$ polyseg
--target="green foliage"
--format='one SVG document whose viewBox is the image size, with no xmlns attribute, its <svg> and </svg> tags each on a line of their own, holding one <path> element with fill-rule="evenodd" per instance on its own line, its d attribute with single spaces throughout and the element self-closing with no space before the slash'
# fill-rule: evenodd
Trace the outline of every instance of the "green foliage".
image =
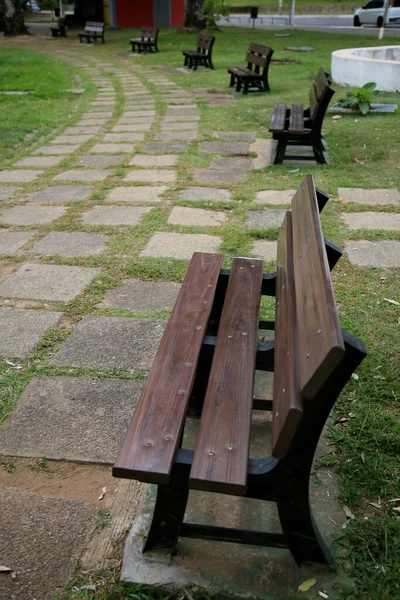
<svg viewBox="0 0 400 600">
<path fill-rule="evenodd" d="M 338 103 L 341 107 L 359 110 L 364 115 L 368 113 L 371 105 L 372 100 L 380 93 L 376 89 L 376 82 L 369 82 L 364 85 L 365 86 L 352 88 L 350 85 L 346 84 L 347 92 L 346 97 L 338 101 Z"/>
<path fill-rule="evenodd" d="M 229 7 L 225 5 L 224 0 L 204 0 L 203 9 L 201 14 L 198 14 L 199 18 L 204 18 L 205 24 L 205 30 L 210 31 L 218 28 L 216 23 L 221 16 L 225 16 L 229 14 Z"/>
</svg>

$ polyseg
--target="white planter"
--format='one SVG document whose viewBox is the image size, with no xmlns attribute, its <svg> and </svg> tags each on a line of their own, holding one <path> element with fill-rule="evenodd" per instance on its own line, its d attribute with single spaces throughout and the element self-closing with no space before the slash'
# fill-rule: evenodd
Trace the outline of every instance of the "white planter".
<svg viewBox="0 0 400 600">
<path fill-rule="evenodd" d="M 383 91 L 400 92 L 400 46 L 383 46 L 377 47 L 345 49 L 332 52 L 331 67 L 331 72 L 332 78 L 336 83 L 343 84 L 347 83 L 352 86 L 362 86 L 366 83 L 371 82 L 376 82 L 378 90 Z"/>
</svg>

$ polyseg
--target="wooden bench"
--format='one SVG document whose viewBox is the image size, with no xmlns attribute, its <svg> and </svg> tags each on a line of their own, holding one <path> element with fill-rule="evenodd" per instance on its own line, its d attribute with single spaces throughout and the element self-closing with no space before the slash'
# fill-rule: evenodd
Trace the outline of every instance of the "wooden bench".
<svg viewBox="0 0 400 600">
<path fill-rule="evenodd" d="M 78 34 L 79 40 L 81 44 L 85 38 L 88 45 L 92 41 L 97 44 L 97 39 L 101 39 L 104 44 L 105 42 L 104 34 L 105 28 L 105 23 L 101 22 L 92 22 L 88 21 L 85 25 L 85 31 Z"/>
<path fill-rule="evenodd" d="M 251 43 L 246 56 L 247 68 L 239 67 L 228 67 L 228 72 L 231 76 L 229 87 L 236 87 L 236 91 L 239 92 L 243 85 L 243 94 L 247 94 L 250 89 L 257 91 L 270 91 L 270 87 L 268 81 L 268 73 L 269 67 L 273 53 L 273 50 L 269 47 L 254 43 Z"/>
<path fill-rule="evenodd" d="M 51 27 L 52 36 L 55 37 L 59 37 L 57 36 L 64 37 L 68 37 L 67 34 L 67 27 L 65 23 L 65 19 L 61 17 L 58 21 L 58 23 L 57 27 Z"/>
<path fill-rule="evenodd" d="M 223 256 L 216 254 L 195 253 L 160 344 L 142 395 L 113 469 L 114 476 L 159 484 L 152 522 L 143 551 L 158 547 L 174 547 L 179 536 L 275 547 L 289 548 L 297 563 L 332 563 L 332 558 L 314 522 L 309 502 L 309 479 L 314 453 L 325 422 L 344 385 L 366 354 L 363 343 L 340 328 L 329 269 L 340 259 L 340 249 L 323 238 L 319 213 L 328 197 L 315 189 L 312 177 L 307 175 L 293 199 L 291 211 L 287 211 L 279 236 L 276 274 L 263 274 L 263 260 L 235 257 L 230 271 L 221 270 Z M 271 533 L 183 522 L 189 489 L 194 489 L 259 499 L 277 503 L 283 533 Z M 272 411 L 272 453 L 264 458 L 248 458 L 252 410 Z M 185 418 L 189 404 L 202 412 L 194 451 L 182 447 Z M 269 399 L 253 398 L 254 369 L 274 371 L 273 397 Z M 276 322 L 259 321 L 261 295 L 276 296 Z M 259 329 L 275 329 L 275 341 L 259 342 Z"/>
<path fill-rule="evenodd" d="M 132 47 L 132 52 L 134 52 L 136 48 L 138 53 L 145 53 L 148 51 L 152 52 L 153 50 L 158 53 L 158 41 L 159 29 L 154 28 L 142 27 L 141 31 L 141 35 L 139 38 L 135 38 L 129 39 Z"/>
<path fill-rule="evenodd" d="M 197 70 L 198 65 L 201 65 L 207 68 L 214 69 L 212 61 L 212 53 L 215 37 L 204 33 L 200 33 L 196 44 L 197 50 L 186 50 L 182 51 L 184 57 L 184 66 L 186 66 L 190 69 Z"/>
<path fill-rule="evenodd" d="M 334 92 L 330 86 L 331 82 L 322 67 L 318 72 L 310 91 L 310 104 L 309 108 L 304 109 L 302 104 L 293 104 L 289 107 L 285 104 L 275 104 L 268 130 L 273 133 L 273 139 L 278 141 L 277 149 L 274 164 L 282 164 L 284 159 L 305 160 L 315 160 L 321 164 L 326 164 L 324 153 L 324 142 L 321 130 L 324 116 Z M 313 150 L 313 157 L 300 154 L 286 154 L 287 145 L 292 146 L 311 146 Z"/>
</svg>

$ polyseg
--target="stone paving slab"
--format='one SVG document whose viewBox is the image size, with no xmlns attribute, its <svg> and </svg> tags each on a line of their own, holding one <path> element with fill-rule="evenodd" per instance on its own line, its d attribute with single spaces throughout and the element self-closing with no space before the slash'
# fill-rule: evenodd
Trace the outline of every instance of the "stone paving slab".
<svg viewBox="0 0 400 600">
<path fill-rule="evenodd" d="M 123 283 L 122 286 L 114 289 L 108 290 L 102 303 L 96 305 L 100 308 L 111 308 L 116 307 L 129 309 L 133 311 L 140 312 L 159 311 L 173 308 L 181 286 L 180 284 L 171 282 L 143 281 L 132 279 Z"/>
<path fill-rule="evenodd" d="M 127 133 L 109 133 L 104 136 L 104 142 L 108 143 L 109 142 L 115 143 L 124 142 L 142 141 L 144 138 L 144 133 Z"/>
<path fill-rule="evenodd" d="M 146 144 L 143 150 L 146 152 L 169 153 L 176 153 L 183 152 L 187 147 L 187 142 L 151 142 Z"/>
<path fill-rule="evenodd" d="M 82 216 L 82 221 L 91 225 L 100 225 L 109 226 L 121 225 L 130 226 L 139 224 L 143 215 L 149 212 L 152 207 L 138 206 L 95 206 Z"/>
<path fill-rule="evenodd" d="M 35 155 L 39 154 L 48 155 L 65 155 L 70 154 L 78 150 L 79 146 L 77 145 L 46 145 L 48 146 L 43 146 L 39 148 L 32 153 Z"/>
<path fill-rule="evenodd" d="M 76 165 L 84 167 L 99 167 L 97 168 L 115 166 L 120 164 L 126 159 L 125 155 L 87 155 L 78 159 Z"/>
<path fill-rule="evenodd" d="M 111 379 L 80 377 L 34 377 L 20 398 L 11 416 L 0 430 L 0 453 L 13 456 L 34 457 L 38 456 L 53 460 L 64 460 L 111 464 L 115 461 L 124 436 L 143 387 L 143 382 Z M 98 323 L 98 330 L 90 333 L 100 334 Z"/>
<path fill-rule="evenodd" d="M 65 136 L 86 135 L 93 135 L 99 132 L 101 128 L 102 127 L 98 125 L 96 126 L 91 125 L 89 126 L 72 126 L 67 128 L 63 131 L 63 135 Z"/>
<path fill-rule="evenodd" d="M 31 494 L 0 492 L 0 543 L 2 564 L 10 565 L 17 574 L 15 580 L 8 575 L 2 573 L 0 598 L 20 600 L 51 600 L 60 593 L 61 588 L 74 578 L 76 566 L 98 522 L 97 512 L 95 506 L 80 502 Z"/>
<path fill-rule="evenodd" d="M 63 157 L 53 156 L 38 156 L 36 157 L 27 157 L 20 160 L 16 163 L 15 162 L 15 166 L 24 167 L 43 167 L 43 168 L 55 166 L 56 165 L 63 160 Z"/>
<path fill-rule="evenodd" d="M 166 186 L 141 186 L 129 187 L 125 186 L 115 188 L 109 192 L 105 200 L 107 202 L 125 202 L 135 204 L 157 203 L 161 201 L 160 195 L 168 189 Z"/>
<path fill-rule="evenodd" d="M 88 186 L 76 185 L 78 186 L 64 185 L 58 185 L 54 186 L 50 186 L 36 192 L 34 192 L 27 197 L 27 200 L 31 202 L 56 203 L 64 203 L 85 200 L 90 195 L 92 188 Z"/>
<path fill-rule="evenodd" d="M 273 145 L 274 140 L 270 139 L 264 139 L 258 138 L 255 142 L 251 144 L 249 148 L 249 152 L 256 153 L 257 157 L 253 159 L 252 169 L 261 169 L 273 163 L 272 155 L 272 151 Z"/>
<path fill-rule="evenodd" d="M 373 189 L 351 188 L 338 188 L 339 197 L 347 203 L 351 202 L 368 205 L 400 205 L 400 192 L 394 189 Z"/>
<path fill-rule="evenodd" d="M 400 241 L 377 241 L 377 242 L 361 240 L 345 241 L 345 247 L 351 263 L 361 266 L 396 268 L 400 267 Z"/>
<path fill-rule="evenodd" d="M 5 200 L 9 198 L 13 193 L 19 189 L 18 187 L 14 186 L 0 186 L 0 200 Z"/>
<path fill-rule="evenodd" d="M 191 115 L 189 120 L 187 115 L 178 114 L 170 115 L 167 114 L 164 118 L 164 123 L 170 123 L 187 122 L 188 120 L 193 121 L 199 121 L 200 119 L 199 115 L 197 113 L 192 115 Z"/>
<path fill-rule="evenodd" d="M 256 136 L 255 132 L 241 132 L 223 131 L 219 131 L 214 133 L 214 137 L 223 140 L 245 141 L 250 142 L 255 141 Z"/>
<path fill-rule="evenodd" d="M 39 225 L 49 223 L 62 216 L 66 212 L 67 208 L 64 207 L 36 206 L 23 205 L 25 206 L 15 206 L 8 209 L 0 215 L 0 223 L 8 225 L 22 226 Z"/>
<path fill-rule="evenodd" d="M 107 153 L 111 153 L 115 154 L 122 153 L 132 153 L 134 150 L 134 145 L 126 143 L 100 143 L 94 145 L 88 152 L 102 154 Z"/>
<path fill-rule="evenodd" d="M 249 144 L 245 142 L 203 142 L 200 146 L 200 151 L 207 153 L 220 154 L 243 155 L 247 155 L 249 151 Z"/>
<path fill-rule="evenodd" d="M 133 110 L 124 111 L 124 112 L 122 116 L 125 117 L 155 117 L 157 114 L 155 110 L 141 110 L 137 111 Z"/>
<path fill-rule="evenodd" d="M 256 240 L 253 244 L 251 251 L 251 255 L 257 257 L 263 258 L 267 262 L 276 262 L 277 254 L 277 242 L 275 241 L 260 240 Z"/>
<path fill-rule="evenodd" d="M 89 105 L 89 109 L 94 113 L 92 114 L 102 114 L 107 110 L 105 109 L 113 108 L 114 102 L 105 104 L 103 103 L 95 106 L 91 105 Z"/>
<path fill-rule="evenodd" d="M 136 154 L 129 163 L 129 165 L 137 166 L 142 167 L 169 167 L 175 165 L 179 159 L 179 157 L 171 155 L 152 155 Z"/>
<path fill-rule="evenodd" d="M 103 317 L 85 316 L 75 327 L 70 337 L 66 340 L 52 360 L 53 364 L 75 367 L 116 368 L 127 369 L 131 372 L 149 370 L 166 326 L 166 321 L 161 320 L 114 317 Z"/>
<path fill-rule="evenodd" d="M 118 121 L 118 124 L 122 125 L 123 124 L 133 124 L 146 125 L 150 126 L 154 121 L 154 117 L 126 117 L 122 116 Z"/>
<path fill-rule="evenodd" d="M 362 212 L 358 213 L 342 213 L 341 218 L 349 229 L 353 230 L 357 229 L 380 230 L 393 230 L 397 231 L 400 230 L 400 214 L 377 212 Z"/>
<path fill-rule="evenodd" d="M 273 205 L 276 204 L 291 205 L 292 198 L 296 192 L 293 188 L 288 190 L 263 190 L 256 193 L 256 197 L 255 202 L 258 204 L 269 204 Z"/>
<path fill-rule="evenodd" d="M 220 237 L 203 234 L 183 234 L 177 233 L 157 232 L 150 240 L 139 256 L 164 257 L 168 257 L 178 259 L 191 259 L 193 252 L 216 252 L 222 242 Z"/>
<path fill-rule="evenodd" d="M 0 337 L 0 356 L 8 358 L 17 358 L 24 359 L 44 334 L 46 330 L 56 324 L 61 318 L 63 313 L 50 311 L 21 309 L 15 308 L 0 308 L 0 329 L 2 333 Z M 2 434 L 0 429 L 0 441 L 2 438 Z"/>
<path fill-rule="evenodd" d="M 108 170 L 93 169 L 89 170 L 85 169 L 73 169 L 62 172 L 53 178 L 54 181 L 85 181 L 89 182 L 94 181 L 102 181 L 111 174 Z"/>
<path fill-rule="evenodd" d="M 107 121 L 107 119 L 105 118 L 98 119 L 100 118 L 87 119 L 81 118 L 80 120 L 75 123 L 75 127 L 80 127 L 78 128 L 85 127 L 89 127 L 100 126 L 104 125 Z"/>
<path fill-rule="evenodd" d="M 54 231 L 49 233 L 43 238 L 35 244 L 29 252 L 34 254 L 55 255 L 70 257 L 87 256 L 100 253 L 104 250 L 110 237 L 101 233 L 71 232 L 64 232 Z"/>
<path fill-rule="evenodd" d="M 5 170 L 0 172 L 0 182 L 18 182 L 18 183 L 34 181 L 37 177 L 43 173 L 43 170 Z"/>
<path fill-rule="evenodd" d="M 168 223 L 176 225 L 193 226 L 209 226 L 214 227 L 223 225 L 227 219 L 227 213 L 222 211 L 216 211 L 194 208 L 175 206 L 172 211 L 168 219 Z"/>
<path fill-rule="evenodd" d="M 196 138 L 198 132 L 192 131 L 163 131 L 155 135 L 155 139 L 160 141 L 167 140 L 191 140 Z"/>
<path fill-rule="evenodd" d="M 237 170 L 246 171 L 252 168 L 252 159 L 243 157 L 219 158 L 215 157 L 209 165 L 209 169 L 214 170 L 221 170 L 225 171 L 232 170 Z"/>
<path fill-rule="evenodd" d="M 197 121 L 193 122 L 181 122 L 177 124 L 176 122 L 166 122 L 162 123 L 161 128 L 162 131 L 172 131 L 176 130 L 180 131 L 189 130 L 198 130 L 199 125 Z"/>
<path fill-rule="evenodd" d="M 112 132 L 116 133 L 131 132 L 133 133 L 138 132 L 146 132 L 150 130 L 152 124 L 150 123 L 127 123 L 123 124 L 120 124 L 113 127 Z"/>
<path fill-rule="evenodd" d="M 94 268 L 40 264 L 26 262 L 14 273 L 0 285 L 0 297 L 27 299 L 25 300 L 59 301 L 66 302 L 71 300 L 85 288 L 90 283 L 93 278 L 102 271 L 98 268 Z"/>
<path fill-rule="evenodd" d="M 231 201 L 231 191 L 222 189 L 205 187 L 192 187 L 186 189 L 181 192 L 179 196 L 180 200 L 195 201 L 209 201 L 213 202 L 224 201 Z"/>
<path fill-rule="evenodd" d="M 163 169 L 165 170 L 136 169 L 131 171 L 124 177 L 124 181 L 132 181 L 154 183 L 170 183 L 175 182 L 176 178 L 176 171 Z"/>
<path fill-rule="evenodd" d="M 283 221 L 287 209 L 264 209 L 266 210 L 253 211 L 249 211 L 246 221 L 246 226 L 252 229 L 264 229 L 279 228 Z"/>
<path fill-rule="evenodd" d="M 81 144 L 85 143 L 90 140 L 93 135 L 89 134 L 83 135 L 85 134 L 75 135 L 60 135 L 53 139 L 50 144 L 60 145 L 67 144 Z"/>
<path fill-rule="evenodd" d="M 101 118 L 105 118 L 107 119 L 111 117 L 113 113 L 111 112 L 113 111 L 97 111 L 94 113 L 91 112 L 85 113 L 81 116 L 82 121 L 83 120 L 96 120 Z"/>
<path fill-rule="evenodd" d="M 2 229 L 0 229 L 0 254 L 8 255 L 12 255 L 16 253 L 36 232 L 33 231 L 13 232 Z"/>
<path fill-rule="evenodd" d="M 188 104 L 184 104 L 180 105 L 174 106 L 169 106 L 167 109 L 167 114 L 179 114 L 183 113 L 187 115 L 192 114 L 198 114 L 198 108 L 196 104 L 186 105 Z"/>
<path fill-rule="evenodd" d="M 195 169 L 193 175 L 194 181 L 198 183 L 205 184 L 227 184 L 240 182 L 244 180 L 246 176 L 246 171 L 236 170 L 231 170 L 223 171 L 225 170 L 202 169 Z"/>
</svg>

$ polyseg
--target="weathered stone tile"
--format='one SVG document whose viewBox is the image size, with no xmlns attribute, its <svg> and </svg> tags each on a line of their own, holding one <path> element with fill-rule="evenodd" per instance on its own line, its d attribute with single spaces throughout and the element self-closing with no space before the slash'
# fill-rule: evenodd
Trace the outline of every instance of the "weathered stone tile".
<svg viewBox="0 0 400 600">
<path fill-rule="evenodd" d="M 168 219 L 168 223 L 176 225 L 193 226 L 220 226 L 227 221 L 227 212 L 216 211 L 194 208 L 175 206 L 172 211 Z"/>
<path fill-rule="evenodd" d="M 67 144 L 81 144 L 85 143 L 90 140 L 93 136 L 92 134 L 88 135 L 80 134 L 82 135 L 60 135 L 53 139 L 50 144 L 60 145 Z"/>
<path fill-rule="evenodd" d="M 53 364 L 77 367 L 119 368 L 131 371 L 149 370 L 166 325 L 165 321 L 146 319 L 141 319 L 114 317 L 103 317 L 85 316 L 74 329 L 71 335 L 62 346 L 53 359 Z"/>
<path fill-rule="evenodd" d="M 271 139 L 259 138 L 249 146 L 249 152 L 257 154 L 257 157 L 252 160 L 252 169 L 260 169 L 264 168 L 269 165 L 273 164 L 275 157 L 275 151 L 273 152 L 275 141 Z"/>
<path fill-rule="evenodd" d="M 193 252 L 216 252 L 222 241 L 220 237 L 203 234 L 183 234 L 177 233 L 157 232 L 150 240 L 139 256 L 162 257 L 168 257 L 178 259 L 191 259 Z"/>
<path fill-rule="evenodd" d="M 277 254 L 277 241 L 257 240 L 252 245 L 251 255 L 262 258 L 268 262 L 276 262 Z"/>
<path fill-rule="evenodd" d="M 101 118 L 105 118 L 107 119 L 111 117 L 112 115 L 112 111 L 100 111 L 84 113 L 81 118 L 81 119 L 86 120 L 92 120 Z"/>
<path fill-rule="evenodd" d="M 249 150 L 249 144 L 245 142 L 203 142 L 200 146 L 200 151 L 207 153 L 221 154 L 242 155 L 247 155 Z"/>
<path fill-rule="evenodd" d="M 133 133 L 127 132 L 129 133 L 109 133 L 104 136 L 104 142 L 108 143 L 109 142 L 115 143 L 124 142 L 134 142 L 141 141 L 145 138 L 143 133 Z"/>
<path fill-rule="evenodd" d="M 0 223 L 8 225 L 24 226 L 37 225 L 49 223 L 63 215 L 67 209 L 65 207 L 33 206 L 25 205 L 23 206 L 15 206 L 8 209 L 0 215 Z"/>
<path fill-rule="evenodd" d="M 151 125 L 154 121 L 154 117 L 126 117 L 122 116 L 118 121 L 118 125 L 129 124 L 137 124 L 147 126 L 151 126 Z"/>
<path fill-rule="evenodd" d="M 243 141 L 250 142 L 255 141 L 256 136 L 255 132 L 231 132 L 219 131 L 214 133 L 214 137 L 218 138 L 222 140 L 228 140 Z"/>
<path fill-rule="evenodd" d="M 125 155 L 86 155 L 77 160 L 77 165 L 84 167 L 99 167 L 97 168 L 115 166 L 120 164 L 126 159 Z"/>
<path fill-rule="evenodd" d="M 103 225 L 108 226 L 121 225 L 130 226 L 139 224 L 142 216 L 151 210 L 151 207 L 139 206 L 95 206 L 82 216 L 82 221 L 91 225 Z"/>
<path fill-rule="evenodd" d="M 149 142 L 144 148 L 144 152 L 171 153 L 176 153 L 183 152 L 187 146 L 187 142 Z"/>
<path fill-rule="evenodd" d="M 179 159 L 177 156 L 169 155 L 152 155 L 136 154 L 129 163 L 129 165 L 137 166 L 142 167 L 167 167 L 175 165 Z"/>
<path fill-rule="evenodd" d="M 176 299 L 181 286 L 178 283 L 168 282 L 144 281 L 134 279 L 124 282 L 121 287 L 107 291 L 105 298 L 98 306 L 100 308 L 109 308 L 116 307 L 129 309 L 136 312 L 140 312 L 159 311 L 173 308 Z"/>
<path fill-rule="evenodd" d="M 279 228 L 283 221 L 286 211 L 285 209 L 264 209 L 266 210 L 253 211 L 249 211 L 247 216 L 246 223 L 247 227 L 254 229 L 262 229 Z"/>
<path fill-rule="evenodd" d="M 105 200 L 107 202 L 125 202 L 135 204 L 157 203 L 161 200 L 160 195 L 168 189 L 166 186 L 137 186 L 133 187 L 121 186 L 110 191 Z"/>
<path fill-rule="evenodd" d="M 37 156 L 33 157 L 27 157 L 20 160 L 14 166 L 25 167 L 43 167 L 43 168 L 55 166 L 56 165 L 63 160 L 63 157 L 55 156 Z"/>
<path fill-rule="evenodd" d="M 48 155 L 65 155 L 70 154 L 78 150 L 79 146 L 77 145 L 46 145 L 48 146 L 43 146 L 39 148 L 32 153 L 35 155 L 39 154 Z"/>
<path fill-rule="evenodd" d="M 400 241 L 376 241 L 378 242 L 360 240 L 345 241 L 345 246 L 351 263 L 361 266 L 382 267 L 393 268 L 400 267 Z"/>
<path fill-rule="evenodd" d="M 176 122 L 164 122 L 161 126 L 161 130 L 164 131 L 178 131 L 193 130 L 197 131 L 199 125 L 197 121 L 193 122 L 181 122 L 177 124 Z"/>
<path fill-rule="evenodd" d="M 113 154 L 122 153 L 132 153 L 134 150 L 134 145 L 126 143 L 100 143 L 94 145 L 89 151 L 89 152 L 102 154 L 107 153 L 115 153 Z"/>
<path fill-rule="evenodd" d="M 205 184 L 227 184 L 240 182 L 245 179 L 246 175 L 246 171 L 236 170 L 229 170 L 225 171 L 223 170 L 201 169 L 195 169 L 193 175 L 194 181 L 198 183 Z"/>
<path fill-rule="evenodd" d="M 123 116 L 126 117 L 155 117 L 157 114 L 155 110 L 137 110 L 139 111 L 131 110 L 127 110 L 129 111 L 124 111 Z"/>
<path fill-rule="evenodd" d="M 27 197 L 27 200 L 31 202 L 56 203 L 64 203 L 84 200 L 90 195 L 92 188 L 88 186 L 83 186 L 79 185 L 75 186 L 67 185 L 57 185 L 55 186 L 50 186 L 36 192 L 34 192 Z"/>
<path fill-rule="evenodd" d="M 5 200 L 12 196 L 14 192 L 18 190 L 19 188 L 15 186 L 0 186 L 0 200 Z"/>
<path fill-rule="evenodd" d="M 369 205 L 400 205 L 400 192 L 394 189 L 373 189 L 351 188 L 338 188 L 338 195 L 346 202 L 350 202 Z"/>
<path fill-rule="evenodd" d="M 151 127 L 151 123 L 126 123 L 124 124 L 120 124 L 113 127 L 112 132 L 117 133 L 121 133 L 125 132 L 127 133 L 132 132 L 133 134 L 136 132 L 145 132 L 149 131 Z"/>
<path fill-rule="evenodd" d="M 90 136 L 94 135 L 100 131 L 101 127 L 102 126 L 96 126 L 90 125 L 92 126 L 72 126 L 67 128 L 63 131 L 63 135 L 66 136 L 72 136 L 79 135 Z"/>
<path fill-rule="evenodd" d="M 252 159 L 243 157 L 219 158 L 215 157 L 209 165 L 209 169 L 214 170 L 219 170 L 226 171 L 233 170 L 246 171 L 252 168 Z"/>
<path fill-rule="evenodd" d="M 74 127 L 89 127 L 91 128 L 95 126 L 100 126 L 104 125 L 107 121 L 107 119 L 105 118 L 99 118 L 87 119 L 81 118 L 80 120 L 76 122 Z"/>
<path fill-rule="evenodd" d="M 59 181 L 63 180 L 70 181 L 85 181 L 89 182 L 94 181 L 102 181 L 111 174 L 108 170 L 93 169 L 89 170 L 85 169 L 74 169 L 65 171 L 54 177 L 54 181 Z"/>
<path fill-rule="evenodd" d="M 132 181 L 154 183 L 170 183 L 175 181 L 176 177 L 175 171 L 169 170 L 161 170 L 137 169 L 131 171 L 125 176 L 124 181 Z"/>
<path fill-rule="evenodd" d="M 191 140 L 196 138 L 198 132 L 192 131 L 163 131 L 155 135 L 155 139 L 163 141 L 164 140 Z"/>
<path fill-rule="evenodd" d="M 355 230 L 356 229 L 383 230 L 400 230 L 400 214 L 377 212 L 362 212 L 358 213 L 342 213 L 341 218 L 349 229 Z"/>
<path fill-rule="evenodd" d="M 192 187 L 186 189 L 181 192 L 179 196 L 181 200 L 196 201 L 209 201 L 213 202 L 224 201 L 231 201 L 231 194 L 229 190 L 220 189 L 216 188 L 200 187 Z"/>
<path fill-rule="evenodd" d="M 193 121 L 199 121 L 200 119 L 199 115 L 197 113 L 195 114 L 190 115 L 190 119 L 185 113 L 184 115 L 180 114 L 172 114 L 174 115 L 167 114 L 164 118 L 164 123 L 166 123 L 187 122 L 188 120 Z"/>
<path fill-rule="evenodd" d="M 17 298 L 30 300 L 55 301 L 61 301 L 66 302 L 72 299 L 84 289 L 90 283 L 93 278 L 102 271 L 98 268 L 93 268 L 69 266 L 60 266 L 54 265 L 30 263 L 28 262 L 23 264 L 20 268 L 0 285 L 0 297 L 11 298 Z"/>
<path fill-rule="evenodd" d="M 106 244 L 110 237 L 100 233 L 72 232 L 64 232 L 54 231 L 49 233 L 43 238 L 35 244 L 29 252 L 34 254 L 53 255 L 57 255 L 69 257 L 88 256 L 101 253 L 105 248 Z"/>
<path fill-rule="evenodd" d="M 256 193 L 256 198 L 255 202 L 258 204 L 270 204 L 272 205 L 276 204 L 291 205 L 292 198 L 296 192 L 293 188 L 288 190 L 263 190 Z"/>
<path fill-rule="evenodd" d="M 36 345 L 47 329 L 56 324 L 62 316 L 62 312 L 56 312 L 40 310 L 32 310 L 12 308 L 0 308 L 0 329 L 2 333 L 0 337 L 0 356 L 11 358 L 25 358 L 29 351 Z M 0 448 L 3 441 L 3 433 L 0 429 Z"/>
<path fill-rule="evenodd" d="M 15 182 L 19 183 L 26 182 L 30 182 L 34 180 L 43 173 L 43 170 L 5 170 L 0 172 L 0 182 Z"/>
<path fill-rule="evenodd" d="M 34 231 L 12 232 L 4 229 L 0 229 L 0 254 L 8 255 L 12 255 L 16 253 L 35 233 Z"/>
</svg>

